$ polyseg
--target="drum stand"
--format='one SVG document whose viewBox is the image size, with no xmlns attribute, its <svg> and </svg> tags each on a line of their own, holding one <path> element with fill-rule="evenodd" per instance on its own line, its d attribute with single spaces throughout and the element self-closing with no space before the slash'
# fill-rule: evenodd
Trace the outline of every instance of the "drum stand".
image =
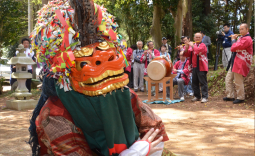
<svg viewBox="0 0 255 156">
<path fill-rule="evenodd" d="M 148 77 L 144 77 L 145 80 L 148 81 L 148 102 L 157 101 L 162 101 L 162 100 L 158 98 L 159 83 L 163 83 L 163 101 L 166 101 L 166 87 L 170 87 L 170 100 L 173 100 L 173 78 L 174 78 L 178 75 L 176 74 L 171 74 L 170 77 L 164 77 L 163 79 L 156 81 L 157 80 L 153 80 Z M 151 87 L 154 86 L 155 86 L 155 89 L 156 95 L 155 99 L 151 100 Z M 170 83 L 168 84 L 165 82 L 170 81 Z"/>
</svg>

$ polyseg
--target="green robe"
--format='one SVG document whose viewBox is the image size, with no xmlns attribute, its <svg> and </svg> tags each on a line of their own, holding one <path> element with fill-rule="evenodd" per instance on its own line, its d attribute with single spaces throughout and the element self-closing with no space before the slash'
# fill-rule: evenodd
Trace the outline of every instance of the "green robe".
<svg viewBox="0 0 255 156">
<path fill-rule="evenodd" d="M 106 156 L 113 155 L 118 155 L 120 150 L 123 150 L 124 148 L 128 148 L 139 138 L 139 133 L 137 127 L 135 123 L 135 118 L 134 113 L 132 109 L 130 96 L 130 92 L 128 88 L 126 88 L 122 91 L 120 89 L 107 94 L 106 96 L 100 96 L 92 97 L 86 96 L 75 91 L 64 92 L 64 90 L 59 88 L 56 84 L 56 89 L 58 96 L 65 107 L 71 115 L 74 122 L 77 127 L 81 128 L 89 145 L 91 149 L 98 149 L 102 154 Z"/>
</svg>

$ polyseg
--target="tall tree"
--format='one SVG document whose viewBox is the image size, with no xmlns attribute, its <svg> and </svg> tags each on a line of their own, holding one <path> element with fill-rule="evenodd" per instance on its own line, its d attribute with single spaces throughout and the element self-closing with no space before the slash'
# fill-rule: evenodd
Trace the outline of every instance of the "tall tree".
<svg viewBox="0 0 255 156">
<path fill-rule="evenodd" d="M 24 8 L 24 7 L 20 1 L 12 0 L 1 0 L 0 3 L 0 49 L 3 47 L 5 47 L 13 44 L 18 41 L 20 36 L 24 34 L 27 30 L 27 19 L 23 17 L 26 17 L 27 15 L 27 11 L 26 13 L 27 8 Z"/>
<path fill-rule="evenodd" d="M 175 41 L 176 45 L 179 42 L 182 35 L 182 32 L 183 18 L 185 14 L 185 17 L 188 9 L 187 8 L 188 0 L 178 0 L 178 3 L 176 9 L 171 7 L 170 11 L 174 18 L 175 24 L 174 22 L 175 32 L 176 32 L 175 35 L 176 36 Z"/>
<path fill-rule="evenodd" d="M 187 12 L 185 16 L 184 17 L 183 30 L 184 32 L 182 33 L 186 36 L 189 36 L 191 39 L 193 35 L 193 31 L 192 18 L 192 0 L 188 0 L 187 3 L 188 1 L 187 6 Z"/>
<path fill-rule="evenodd" d="M 203 12 L 205 15 L 209 15 L 211 12 L 210 2 L 212 1 L 208 0 L 202 0 L 203 4 L 204 7 Z"/>
<path fill-rule="evenodd" d="M 120 26 L 118 30 L 118 32 L 122 34 L 127 40 L 130 46 L 131 45 L 136 44 L 137 41 L 140 40 L 144 42 L 144 43 L 149 39 L 152 20 L 153 14 L 153 4 L 148 3 L 147 0 L 142 0 L 138 2 L 133 0 L 128 0 L 124 1 L 118 0 L 95 0 L 95 3 L 102 5 L 108 9 L 108 11 L 116 17 L 115 22 L 117 22 Z"/>
<path fill-rule="evenodd" d="M 248 0 L 248 7 L 246 19 L 246 22 L 249 28 L 250 28 L 251 20 L 252 16 L 252 12 L 253 8 L 252 10 L 254 0 Z"/>
<path fill-rule="evenodd" d="M 155 43 L 155 47 L 158 49 L 161 45 L 162 44 L 161 41 L 162 37 L 161 26 L 161 20 L 164 15 L 162 8 L 162 7 L 159 2 L 154 2 L 153 7 L 153 18 L 152 23 L 151 34 Z"/>
</svg>

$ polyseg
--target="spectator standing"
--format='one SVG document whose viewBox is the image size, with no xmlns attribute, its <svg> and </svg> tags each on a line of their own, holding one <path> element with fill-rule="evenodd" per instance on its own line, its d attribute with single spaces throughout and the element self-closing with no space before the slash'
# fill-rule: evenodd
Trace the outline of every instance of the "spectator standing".
<svg viewBox="0 0 255 156">
<path fill-rule="evenodd" d="M 129 66 L 125 68 L 127 75 L 128 73 L 129 79 L 128 87 L 130 88 L 133 88 L 134 87 L 133 83 L 134 85 L 133 80 L 134 80 L 133 73 L 133 66 L 134 64 L 133 51 L 137 49 L 137 45 L 132 45 L 131 47 L 127 49 L 126 57 L 129 64 Z"/>
<path fill-rule="evenodd" d="M 208 64 L 208 60 L 206 56 L 207 52 L 206 44 L 202 43 L 202 34 L 200 33 L 196 33 L 194 38 L 195 40 L 195 45 L 193 42 L 185 43 L 185 51 L 180 53 L 182 54 L 184 53 L 184 56 L 191 57 L 192 59 L 192 68 L 193 66 L 192 75 L 192 87 L 194 92 L 194 96 L 195 96 L 192 100 L 193 102 L 201 100 L 200 84 L 201 84 L 202 98 L 202 103 L 208 102 L 208 87 L 207 80 Z M 191 51 L 189 47 L 193 48 L 192 49 L 192 51 Z"/>
<path fill-rule="evenodd" d="M 190 72 L 190 79 L 188 85 L 185 85 L 184 87 L 185 93 L 186 93 L 191 96 L 195 95 L 193 94 L 192 85 L 192 62 L 191 64 L 192 60 L 192 55 L 188 56 L 187 55 L 186 59 L 189 60 L 189 64 L 188 68 Z M 189 43 L 190 41 L 190 40 L 189 36 L 185 36 L 183 40 L 185 44 L 186 43 Z M 188 51 L 189 50 L 191 52 L 193 51 L 192 47 L 189 47 Z M 185 50 L 185 46 L 184 45 L 183 50 Z"/>
<path fill-rule="evenodd" d="M 164 56 L 169 60 L 171 60 L 171 56 L 170 55 L 167 51 L 167 47 L 164 45 L 162 45 L 160 49 L 160 56 Z M 163 83 L 159 83 L 159 92 L 163 92 Z"/>
<path fill-rule="evenodd" d="M 203 31 L 201 31 L 202 37 L 202 43 L 204 43 L 206 45 L 207 49 L 207 58 L 209 58 L 209 47 L 211 44 L 211 40 L 209 36 L 206 36 L 205 32 Z"/>
<path fill-rule="evenodd" d="M 156 49 L 154 49 L 154 43 L 152 41 L 148 41 L 150 42 L 147 42 L 148 50 L 144 51 L 144 52 L 140 60 L 142 62 L 145 64 L 145 73 L 143 74 L 147 75 L 147 67 L 148 65 L 155 57 L 160 56 L 160 52 Z M 152 94 L 154 97 L 155 93 L 155 86 L 152 86 Z M 148 83 L 146 80 L 146 88 L 148 92 Z"/>
<path fill-rule="evenodd" d="M 26 55 L 26 57 L 30 57 L 34 60 L 35 60 L 34 56 L 34 52 L 32 50 L 31 52 L 30 45 L 30 40 L 26 38 L 24 38 L 23 40 L 22 38 L 22 43 L 24 47 L 26 50 L 24 52 Z M 26 86 L 29 91 L 30 93 L 31 91 L 31 87 L 32 79 L 27 79 L 26 82 Z M 27 65 L 27 68 L 28 72 L 32 74 L 32 65 Z M 16 72 L 16 66 L 13 66 L 12 68 L 12 72 Z M 13 84 L 15 80 L 12 80 L 11 84 Z M 20 51 L 16 51 L 16 56 L 19 52 Z"/>
<path fill-rule="evenodd" d="M 135 92 L 137 92 L 139 88 L 141 90 L 139 91 L 144 92 L 144 79 L 143 81 L 144 73 L 144 62 L 140 61 L 144 52 L 143 47 L 143 43 L 142 41 L 138 41 L 137 44 L 137 49 L 133 51 L 134 67 L 133 65 L 134 77 L 134 88 Z M 138 86 L 138 78 L 139 80 L 139 87 Z"/>
<path fill-rule="evenodd" d="M 226 76 L 225 82 L 226 86 L 226 91 L 227 97 L 223 98 L 224 101 L 233 101 L 233 104 L 236 104 L 243 103 L 245 98 L 244 85 L 244 79 L 248 74 L 251 67 L 252 62 L 253 46 L 253 42 L 251 37 L 249 33 L 249 29 L 246 23 L 240 25 L 239 30 L 241 36 L 237 41 L 237 35 L 232 35 L 232 43 L 233 43 L 231 47 L 232 55 L 227 68 L 228 72 Z M 235 97 L 234 83 L 235 81 L 235 85 L 237 94 L 237 99 L 235 99 Z"/>
<path fill-rule="evenodd" d="M 171 57 L 172 51 L 172 49 L 170 45 L 168 45 L 167 41 L 168 41 L 166 37 L 163 37 L 162 40 L 162 45 L 165 45 L 166 49 L 166 51 Z M 158 50 L 161 51 L 161 49 Z"/>
<path fill-rule="evenodd" d="M 231 45 L 232 47 L 231 39 L 231 35 L 235 34 L 230 30 L 230 26 L 229 24 L 225 24 L 223 28 L 224 30 L 225 31 L 221 34 L 225 35 L 222 37 L 223 44 L 221 45 L 223 46 L 222 59 L 223 67 L 226 68 L 231 57 L 232 52 L 231 51 Z"/>
<path fill-rule="evenodd" d="M 185 36 L 183 36 L 181 37 L 181 41 L 179 45 L 178 47 L 177 45 L 177 53 L 175 57 L 175 61 L 174 59 L 173 63 L 174 64 L 178 61 L 180 60 L 180 56 L 179 56 L 181 51 L 183 51 L 183 47 L 184 41 Z"/>
</svg>

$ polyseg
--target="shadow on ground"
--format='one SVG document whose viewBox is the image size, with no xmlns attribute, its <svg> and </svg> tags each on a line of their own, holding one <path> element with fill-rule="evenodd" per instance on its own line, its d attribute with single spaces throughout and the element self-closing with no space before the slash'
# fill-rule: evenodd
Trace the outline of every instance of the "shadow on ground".
<svg viewBox="0 0 255 156">
<path fill-rule="evenodd" d="M 26 142 L 29 138 L 29 134 L 28 130 L 29 124 L 29 119 L 32 112 L 32 110 L 26 111 L 22 111 L 4 110 L 0 110 L 0 155 L 7 156 L 27 156 L 31 155 L 31 152 L 30 147 Z"/>
<path fill-rule="evenodd" d="M 185 102 L 168 105 L 158 104 L 149 105 L 157 115 L 161 117 L 165 125 L 166 130 L 170 140 L 165 143 L 165 148 L 178 155 L 197 156 L 197 155 L 206 156 L 249 156 L 254 155 L 254 106 L 251 104 L 247 104 L 233 105 L 232 102 L 225 102 L 221 100 L 223 98 L 209 98 L 209 102 L 205 104 L 199 102 L 191 103 L 191 98 L 186 98 Z M 143 93 L 138 93 L 142 100 L 147 99 L 147 95 Z"/>
<path fill-rule="evenodd" d="M 249 156 L 254 155 L 254 108 L 253 104 L 246 104 L 234 105 L 230 102 L 224 102 L 218 97 L 210 97 L 208 103 L 204 104 L 198 102 L 192 103 L 190 102 L 191 98 L 186 98 L 185 102 L 168 105 L 159 104 L 155 105 L 149 105 L 154 111 L 157 114 L 161 117 L 165 125 L 166 130 L 170 140 L 165 143 L 165 148 L 180 156 Z M 29 138 L 29 134 L 28 130 L 30 117 L 32 113 L 32 110 L 25 111 L 0 110 L 0 156 L 27 156 L 31 155 L 30 147 L 26 142 Z M 4 98 L 0 96 L 0 108 L 4 106 L 6 100 L 12 98 L 8 96 Z M 142 100 L 148 99 L 146 93 L 137 93 Z"/>
</svg>

